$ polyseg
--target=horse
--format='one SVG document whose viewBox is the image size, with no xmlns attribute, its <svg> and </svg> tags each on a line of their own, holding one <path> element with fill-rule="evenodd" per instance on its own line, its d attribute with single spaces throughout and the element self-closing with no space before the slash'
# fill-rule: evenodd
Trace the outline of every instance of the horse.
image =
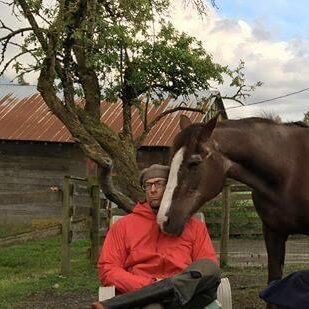
<svg viewBox="0 0 309 309">
<path fill-rule="evenodd" d="M 163 231 L 173 235 L 180 235 L 188 218 L 203 205 L 222 191 L 227 177 L 241 182 L 252 188 L 252 197 L 255 208 L 262 222 L 263 232 L 268 258 L 268 282 L 282 278 L 285 255 L 285 245 L 289 235 L 294 234 L 304 234 L 309 235 L 309 127 L 301 123 L 278 123 L 269 119 L 255 117 L 236 120 L 226 120 L 218 123 L 216 117 L 205 123 L 199 123 L 191 124 L 190 119 L 183 115 L 180 120 L 181 131 L 176 136 L 174 140 L 171 153 L 170 172 L 166 187 L 157 216 L 157 221 Z M 269 304 L 266 308 L 274 308 Z"/>
</svg>

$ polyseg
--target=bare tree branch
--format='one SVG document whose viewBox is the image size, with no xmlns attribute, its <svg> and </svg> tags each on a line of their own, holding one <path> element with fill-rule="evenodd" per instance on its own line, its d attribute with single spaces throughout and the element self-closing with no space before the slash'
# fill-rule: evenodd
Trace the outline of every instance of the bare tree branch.
<svg viewBox="0 0 309 309">
<path fill-rule="evenodd" d="M 223 96 L 220 98 L 227 100 L 232 100 L 241 104 L 241 105 L 245 105 L 241 100 L 236 98 L 237 97 L 231 96 L 233 97 L 227 96 Z"/>
<path fill-rule="evenodd" d="M 106 165 L 106 166 L 101 168 L 100 171 L 100 184 L 104 194 L 105 194 L 107 198 L 117 204 L 121 208 L 127 212 L 131 212 L 134 206 L 135 202 L 127 196 L 123 194 L 123 193 L 116 189 L 113 183 L 111 175 L 112 167 L 112 161 L 110 161 L 110 165 Z"/>
<path fill-rule="evenodd" d="M 31 11 L 30 10 L 28 5 L 25 0 L 16 0 L 16 1 L 21 7 L 25 16 L 29 22 L 33 31 L 38 39 L 44 51 L 47 52 L 48 50 L 48 46 L 46 38 L 44 36 L 43 32 L 38 25 Z"/>
<path fill-rule="evenodd" d="M 136 148 L 140 147 L 147 135 L 150 131 L 161 119 L 169 114 L 182 110 L 183 111 L 188 111 L 197 112 L 203 114 L 205 113 L 205 109 L 201 108 L 195 108 L 189 107 L 180 106 L 173 108 L 165 111 L 159 115 L 151 122 L 149 124 L 145 130 L 142 133 L 135 141 L 135 144 Z"/>
<path fill-rule="evenodd" d="M 28 51 L 24 51 L 26 52 L 21 52 L 18 54 L 17 54 L 11 58 L 4 64 L 3 68 L 0 72 L 0 76 L 4 73 L 10 64 L 15 61 L 21 56 L 28 53 Z M 1 59 L 0 64 L 2 64 L 2 60 Z"/>
<path fill-rule="evenodd" d="M 0 41 L 10 40 L 13 37 L 17 35 L 22 34 L 27 31 L 31 31 L 32 29 L 31 27 L 23 28 L 15 30 L 13 30 L 7 27 L 1 26 L 0 29 L 6 29 L 11 31 L 10 33 L 5 36 L 0 38 Z M 0 21 L 1 24 L 4 25 L 2 21 Z"/>
<path fill-rule="evenodd" d="M 4 29 L 12 31 L 8 34 L 0 38 L 0 41 L 2 45 L 1 56 L 0 64 L 2 64 L 4 61 L 5 55 L 7 48 L 10 43 L 13 45 L 14 44 L 9 41 L 17 35 L 22 34 L 27 31 L 29 31 L 33 29 L 29 27 L 28 28 L 24 28 L 16 30 L 15 31 L 5 26 L 2 21 L 0 21 L 2 25 L 1 28 Z"/>
</svg>

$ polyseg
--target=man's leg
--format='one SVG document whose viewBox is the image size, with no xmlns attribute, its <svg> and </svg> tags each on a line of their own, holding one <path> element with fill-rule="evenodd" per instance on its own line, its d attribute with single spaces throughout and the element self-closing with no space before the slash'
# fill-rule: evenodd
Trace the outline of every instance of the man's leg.
<svg viewBox="0 0 309 309">
<path fill-rule="evenodd" d="M 159 281 L 135 291 L 119 295 L 101 302 L 105 309 L 129 309 L 142 308 L 147 305 L 160 303 L 162 302 L 167 303 L 165 302 L 171 303 L 175 296 L 175 289 L 173 284 L 169 278 Z"/>
<path fill-rule="evenodd" d="M 198 309 L 198 304 L 201 303 L 201 308 L 216 299 L 216 291 L 220 281 L 220 271 L 218 265 L 211 261 L 206 259 L 192 263 L 185 271 L 171 278 L 165 279 L 136 291 L 120 295 L 105 301 L 102 303 L 106 309 L 131 308 L 142 308 L 147 305 L 161 303 L 164 308 L 191 308 Z M 194 307 L 186 307 L 190 305 L 190 301 L 194 301 Z"/>
<path fill-rule="evenodd" d="M 164 306 L 159 303 L 155 303 L 153 304 L 147 305 L 141 308 L 144 309 L 164 309 Z"/>
<path fill-rule="evenodd" d="M 193 263 L 180 274 L 170 278 L 174 286 L 176 295 L 177 296 L 172 299 L 167 300 L 167 302 L 160 304 L 152 304 L 142 308 L 145 309 L 158 309 L 169 308 L 180 309 L 178 308 L 187 309 L 196 309 L 203 308 L 214 301 L 217 297 L 217 289 L 220 282 L 220 270 L 217 264 L 209 260 L 205 259 Z"/>
<path fill-rule="evenodd" d="M 177 295 L 176 300 L 171 307 L 178 308 L 183 308 L 187 309 L 194 308 L 194 309 L 203 308 L 207 305 L 214 301 L 217 297 L 217 289 L 220 282 L 220 270 L 217 264 L 207 259 L 203 259 L 193 263 L 186 269 L 180 274 L 176 276 L 171 278 L 171 280 L 174 285 Z"/>
</svg>

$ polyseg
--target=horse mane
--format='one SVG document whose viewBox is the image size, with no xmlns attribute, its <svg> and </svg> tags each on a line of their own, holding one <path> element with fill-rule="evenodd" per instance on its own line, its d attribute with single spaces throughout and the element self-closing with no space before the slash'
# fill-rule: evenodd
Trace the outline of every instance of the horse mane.
<svg viewBox="0 0 309 309">
<path fill-rule="evenodd" d="M 246 126 L 252 126 L 255 124 L 266 124 L 273 125 L 290 127 L 294 127 L 309 128 L 309 127 L 306 123 L 301 121 L 291 122 L 281 122 L 275 119 L 266 118 L 260 117 L 250 117 L 248 118 L 244 118 L 236 120 L 230 119 L 220 122 L 216 125 L 219 127 L 239 127 L 240 123 Z M 184 130 L 175 138 L 173 146 L 173 152 L 179 149 L 182 145 L 186 145 L 191 148 L 193 148 L 197 145 L 204 128 L 205 123 L 194 123 L 188 127 Z"/>
<path fill-rule="evenodd" d="M 254 123 L 263 123 L 268 124 L 281 125 L 291 127 L 295 127 L 309 128 L 309 125 L 302 121 L 288 122 L 281 122 L 277 120 L 272 118 L 256 117 L 251 117 L 247 118 L 243 118 L 235 121 L 236 120 L 230 120 L 230 125 L 231 123 L 235 123 L 235 124 L 239 121 L 244 124 L 251 125 Z"/>
</svg>

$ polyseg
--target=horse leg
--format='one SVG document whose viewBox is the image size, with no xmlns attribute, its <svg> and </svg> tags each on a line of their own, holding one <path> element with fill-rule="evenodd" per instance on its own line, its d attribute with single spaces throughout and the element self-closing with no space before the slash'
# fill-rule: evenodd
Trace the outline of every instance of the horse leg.
<svg viewBox="0 0 309 309">
<path fill-rule="evenodd" d="M 283 270 L 285 257 L 285 248 L 286 242 L 288 235 L 276 232 L 267 227 L 264 223 L 263 225 L 263 231 L 266 247 L 268 258 L 268 283 L 274 280 L 281 279 L 283 274 Z M 266 308 L 269 309 L 274 309 L 277 307 L 272 305 L 268 304 Z"/>
<path fill-rule="evenodd" d="M 285 255 L 285 248 L 286 242 L 288 235 L 276 232 L 270 229 L 265 225 L 263 225 L 263 231 L 268 257 L 268 283 L 274 280 L 280 279 L 282 278 L 283 270 Z"/>
</svg>

